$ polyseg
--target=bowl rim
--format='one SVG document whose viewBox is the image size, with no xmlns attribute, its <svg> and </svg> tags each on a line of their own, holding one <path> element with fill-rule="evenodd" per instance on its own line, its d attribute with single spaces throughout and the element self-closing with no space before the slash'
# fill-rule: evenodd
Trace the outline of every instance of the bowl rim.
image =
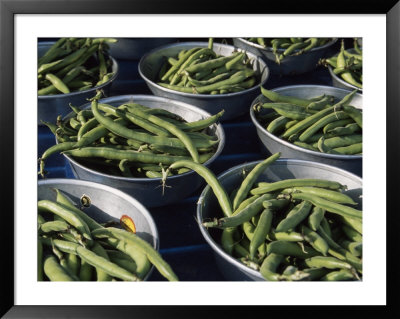
<svg viewBox="0 0 400 319">
<path fill-rule="evenodd" d="M 226 261 L 232 264 L 248 275 L 267 281 L 267 280 L 263 278 L 260 272 L 246 266 L 224 251 L 220 246 L 211 236 L 206 228 L 201 224 L 202 218 L 202 210 L 204 195 L 211 190 L 210 186 L 206 184 L 200 195 L 196 205 L 196 217 L 199 229 L 203 237 L 211 247 L 214 253 L 216 253 Z M 272 168 L 273 166 L 290 163 L 312 167 L 318 167 L 331 172 L 340 173 L 360 183 L 362 188 L 362 178 L 348 171 L 328 164 L 306 160 L 291 158 L 279 158 L 267 168 Z M 218 181 L 219 181 L 228 175 L 228 176 L 234 172 L 239 171 L 246 167 L 253 167 L 263 160 L 257 160 L 250 162 L 244 163 L 231 167 L 217 176 Z"/>
<path fill-rule="evenodd" d="M 110 60 L 111 58 L 112 64 L 112 68 L 115 69 L 114 75 L 106 82 L 98 86 L 93 87 L 86 90 L 67 93 L 68 94 L 59 93 L 61 94 L 45 95 L 38 95 L 38 99 L 41 100 L 60 98 L 68 98 L 74 96 L 91 92 L 102 88 L 108 85 L 113 82 L 118 75 L 119 73 L 119 66 L 117 60 L 110 55 L 109 56 Z M 39 42 L 38 44 L 38 48 L 41 46 L 49 45 L 54 43 L 56 42 L 51 41 L 47 41 L 45 42 Z"/>
<path fill-rule="evenodd" d="M 260 45 L 249 41 L 244 38 L 238 37 L 237 40 L 242 42 L 249 46 L 265 51 L 272 52 L 272 48 L 270 47 L 264 47 Z M 317 51 L 322 50 L 331 46 L 337 42 L 338 40 L 338 38 L 331 38 L 333 39 L 322 46 L 317 47 L 313 48 L 309 51 L 303 54 L 308 54 L 308 53 Z M 284 52 L 286 50 L 281 48 L 280 48 L 276 51 L 280 52 Z"/>
<path fill-rule="evenodd" d="M 207 117 L 212 115 L 206 111 L 195 106 L 187 103 L 171 99 L 153 95 L 122 95 L 112 96 L 98 100 L 104 103 L 111 100 L 117 100 L 126 98 L 128 100 L 131 98 L 141 99 L 139 98 L 152 100 L 168 102 L 172 102 L 190 110 Z M 118 176 L 107 174 L 88 168 L 79 163 L 69 156 L 62 154 L 69 162 L 90 173 L 97 176 L 100 176 L 115 180 L 130 182 L 149 182 L 160 181 L 163 179 L 158 177 L 154 178 L 143 177 L 139 178 L 126 177 L 122 176 Z M 220 140 L 217 149 L 212 157 L 201 165 L 207 166 L 214 162 L 217 157 L 221 154 L 223 149 L 225 145 L 225 135 L 224 130 L 222 124 L 219 122 L 212 125 L 216 125 L 216 132 L 219 131 L 220 135 Z M 178 175 L 168 176 L 168 180 L 174 180 L 180 177 L 188 176 L 196 173 L 192 170 Z M 75 113 L 71 112 L 63 118 L 65 119 Z M 87 103 L 81 106 L 90 107 L 90 103 Z M 57 138 L 55 136 L 56 143 L 58 144 Z"/>
<path fill-rule="evenodd" d="M 52 178 L 48 179 L 44 179 L 38 180 L 38 188 L 41 186 L 47 186 L 55 184 L 60 184 L 79 185 L 89 187 L 91 187 L 115 194 L 133 205 L 140 210 L 148 222 L 154 238 L 154 243 L 151 245 L 157 250 L 159 250 L 159 236 L 157 226 L 152 216 L 146 207 L 134 197 L 118 189 L 105 184 L 100 183 L 86 180 L 66 178 Z"/>
<path fill-rule="evenodd" d="M 253 101 L 250 107 L 250 116 L 253 123 L 256 127 L 256 129 L 266 135 L 271 139 L 280 144 L 299 152 L 302 152 L 313 156 L 325 158 L 335 160 L 357 160 L 362 159 L 362 155 L 345 155 L 331 154 L 323 153 L 306 149 L 284 140 L 274 135 L 269 132 L 263 127 L 261 125 L 256 118 L 253 108 L 256 100 L 263 95 L 259 94 Z M 289 88 L 311 88 L 309 87 L 318 88 L 327 88 L 345 92 L 349 93 L 352 91 L 347 89 L 330 86 L 318 85 L 289 85 L 291 86 L 286 86 L 278 87 L 271 90 L 274 91 L 279 92 Z M 357 91 L 356 95 L 360 95 L 362 99 L 362 93 Z"/>
<path fill-rule="evenodd" d="M 191 98 L 212 99 L 228 97 L 235 97 L 243 95 L 254 91 L 258 89 L 260 85 L 264 85 L 270 77 L 270 71 L 268 65 L 259 57 L 252 53 L 245 50 L 232 45 L 223 44 L 219 43 L 214 43 L 213 46 L 218 47 L 232 48 L 238 50 L 243 51 L 252 57 L 254 61 L 256 61 L 263 66 L 264 70 L 263 72 L 266 72 L 266 78 L 259 83 L 252 87 L 243 91 L 224 94 L 216 94 L 212 95 L 208 94 L 197 94 L 182 92 L 170 89 L 159 85 L 155 82 L 146 77 L 142 70 L 144 61 L 151 55 L 161 50 L 173 47 L 187 46 L 196 47 L 194 46 L 207 47 L 209 42 L 179 42 L 161 46 L 154 49 L 142 56 L 139 62 L 138 67 L 138 71 L 141 77 L 150 85 L 155 87 L 160 90 L 173 94 L 179 95 L 185 97 Z"/>
</svg>

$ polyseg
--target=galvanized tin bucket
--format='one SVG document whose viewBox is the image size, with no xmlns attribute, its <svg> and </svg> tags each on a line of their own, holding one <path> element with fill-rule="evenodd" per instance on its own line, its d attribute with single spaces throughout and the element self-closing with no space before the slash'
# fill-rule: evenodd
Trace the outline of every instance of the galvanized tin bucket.
<svg viewBox="0 0 400 319">
<path fill-rule="evenodd" d="M 38 96 L 38 125 L 43 125 L 42 121 L 53 123 L 55 123 L 58 115 L 65 116 L 71 112 L 70 104 L 74 106 L 78 106 L 86 103 L 88 98 L 92 98 L 94 96 L 97 89 L 102 89 L 108 95 L 112 84 L 118 75 L 118 65 L 116 60 L 112 57 L 110 57 L 112 61 L 112 71 L 114 74 L 110 79 L 110 80 L 103 84 L 84 91 L 77 92 L 73 92 L 66 94 L 59 94 Z M 38 57 L 42 56 L 50 47 L 55 42 L 38 42 Z"/>
<path fill-rule="evenodd" d="M 155 82 L 161 67 L 164 62 L 166 57 L 176 57 L 181 50 L 186 50 L 195 47 L 207 47 L 209 43 L 201 42 L 187 42 L 169 45 L 154 49 L 142 57 L 139 63 L 139 73 L 146 83 L 153 94 L 181 101 L 198 107 L 212 114 L 218 113 L 224 108 L 225 112 L 221 120 L 226 121 L 245 114 L 248 106 L 251 102 L 259 93 L 259 84 L 264 85 L 269 76 L 269 71 L 266 63 L 252 53 L 246 52 L 251 61 L 253 68 L 259 75 L 259 83 L 253 87 L 240 92 L 210 95 L 208 94 L 193 94 L 175 91 L 161 86 Z M 234 50 L 239 50 L 235 46 L 213 43 L 213 49 L 218 55 L 227 56 L 231 54 Z"/>
<path fill-rule="evenodd" d="M 300 178 L 312 178 L 325 179 L 338 182 L 347 186 L 346 194 L 353 198 L 358 204 L 357 209 L 362 210 L 362 179 L 351 173 L 333 166 L 315 162 L 293 159 L 288 159 L 282 158 L 270 165 L 260 176 L 256 182 L 266 181 L 271 182 L 287 179 Z M 221 231 L 213 228 L 207 229 L 201 225 L 201 221 L 222 217 L 221 209 L 217 200 L 210 186 L 206 186 L 201 194 L 197 204 L 197 209 L 196 214 L 200 230 L 205 240 L 212 248 L 218 266 L 221 272 L 227 280 L 234 281 L 261 281 L 265 280 L 258 271 L 252 269 L 246 266 L 225 252 L 220 245 L 220 239 Z M 236 166 L 219 175 L 218 180 L 229 194 L 243 182 L 243 170 L 249 171 L 261 161 L 256 161 Z"/>
<path fill-rule="evenodd" d="M 74 202 L 79 208 L 81 196 L 86 195 L 90 200 L 91 206 L 84 208 L 84 212 L 99 223 L 114 221 L 118 222 L 122 215 L 128 215 L 134 221 L 136 228 L 136 234 L 150 244 L 154 249 L 159 250 L 159 240 L 158 233 L 155 222 L 148 211 L 139 201 L 123 192 L 111 187 L 101 184 L 88 181 L 60 178 L 62 179 L 47 179 L 38 181 L 38 200 L 45 199 L 55 201 L 56 197 L 55 188 L 60 190 Z M 148 280 L 153 270 L 154 266 L 152 266 L 149 272 L 143 280 Z"/>
<path fill-rule="evenodd" d="M 323 163 L 341 168 L 349 171 L 362 177 L 362 155 L 345 155 L 327 154 L 306 149 L 293 144 L 278 137 L 268 132 L 257 120 L 252 106 L 259 102 L 268 102 L 268 99 L 261 94 L 252 102 L 250 110 L 250 117 L 256 127 L 257 133 L 262 143 L 268 152 L 272 154 L 278 152 L 282 152 L 282 157 L 308 160 Z M 272 90 L 278 93 L 289 96 L 295 96 L 301 98 L 309 98 L 319 96 L 323 94 L 334 95 L 337 99 L 341 99 L 351 91 L 339 88 L 315 85 L 294 85 L 277 88 Z M 362 108 L 362 95 L 357 92 L 350 104 L 356 107 Z M 267 113 L 269 110 L 265 110 Z"/>
<path fill-rule="evenodd" d="M 266 46 L 265 48 L 258 44 L 246 40 L 242 38 L 233 38 L 234 45 L 247 51 L 252 53 L 261 58 L 266 62 L 272 74 L 283 75 L 299 75 L 314 70 L 318 65 L 319 59 L 324 57 L 331 47 L 336 43 L 337 39 L 334 39 L 322 46 L 314 48 L 307 52 L 296 56 L 288 56 L 283 59 L 280 64 L 277 64 L 275 60 L 275 56 L 272 51 L 272 48 Z M 278 52 L 283 52 L 283 49 L 278 49 Z"/>
<path fill-rule="evenodd" d="M 72 158 L 68 156 L 64 155 L 70 163 L 74 176 L 79 179 L 92 181 L 108 185 L 125 192 L 134 197 L 147 207 L 155 207 L 162 206 L 176 202 L 187 197 L 197 190 L 202 185 L 203 181 L 199 175 L 192 171 L 181 174 L 168 177 L 167 182 L 167 187 L 162 188 L 161 178 L 134 178 L 114 176 L 90 169 L 82 165 Z M 194 106 L 178 101 L 171 100 L 166 98 L 148 95 L 122 95 L 101 99 L 100 103 L 111 104 L 109 105 L 117 106 L 127 102 L 135 102 L 153 108 L 162 108 L 181 116 L 187 121 L 191 122 L 209 117 L 210 114 Z M 215 154 L 203 165 L 210 166 L 222 151 L 225 143 L 225 135 L 221 124 L 214 124 L 209 129 L 211 134 L 215 134 L 219 140 L 219 144 Z M 89 108 L 91 104 L 86 104 L 82 108 Z"/>
</svg>

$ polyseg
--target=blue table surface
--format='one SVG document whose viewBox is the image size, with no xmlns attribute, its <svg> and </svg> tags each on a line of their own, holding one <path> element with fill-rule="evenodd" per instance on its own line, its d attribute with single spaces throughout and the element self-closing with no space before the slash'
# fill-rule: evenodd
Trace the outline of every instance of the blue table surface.
<svg viewBox="0 0 400 319">
<path fill-rule="evenodd" d="M 189 197 L 178 203 L 162 207 L 148 209 L 152 216 L 158 229 L 160 245 L 160 252 L 163 257 L 172 267 L 181 281 L 226 281 L 215 261 L 213 251 L 202 236 L 196 221 L 196 202 L 205 184 Z M 222 123 L 226 138 L 225 146 L 221 154 L 216 160 L 212 170 L 217 175 L 234 166 L 247 162 L 263 159 L 267 154 L 259 141 L 255 128 L 248 113 L 240 117 Z M 119 67 L 119 74 L 112 86 L 110 96 L 129 94 L 152 94 L 138 72 L 138 60 L 117 60 Z M 329 73 L 326 68 L 318 66 L 315 70 L 302 75 L 282 77 L 272 74 L 264 86 L 268 89 L 289 85 L 304 84 L 314 84 L 332 86 L 332 81 Z M 46 169 L 49 173 L 47 178 L 74 178 L 71 168 L 63 156 L 56 154 L 49 158 L 46 164 Z M 54 136 L 47 127 L 38 126 L 38 157 L 49 147 L 55 143 Z M 149 279 L 151 281 L 161 281 L 165 280 L 155 269 Z"/>
</svg>

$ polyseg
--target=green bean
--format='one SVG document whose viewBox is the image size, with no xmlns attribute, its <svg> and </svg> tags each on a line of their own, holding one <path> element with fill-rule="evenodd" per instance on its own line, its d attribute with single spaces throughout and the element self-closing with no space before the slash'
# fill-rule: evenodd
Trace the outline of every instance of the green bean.
<svg viewBox="0 0 400 319">
<path fill-rule="evenodd" d="M 86 147 L 81 149 L 71 149 L 62 153 L 68 156 L 79 157 L 97 157 L 114 160 L 123 160 L 125 159 L 129 161 L 138 162 L 150 163 L 157 164 L 161 163 L 166 165 L 170 165 L 177 161 L 189 160 L 190 158 L 186 156 L 176 156 L 153 154 L 147 153 L 130 150 L 125 150 L 113 149 L 109 147 Z"/>
<path fill-rule="evenodd" d="M 215 52 L 212 50 L 208 48 L 200 48 L 199 50 L 193 53 L 188 57 L 186 61 L 184 61 L 172 78 L 170 82 L 171 85 L 178 83 L 179 75 L 180 77 L 185 70 L 187 71 L 194 61 L 202 55 L 216 56 Z"/>
<path fill-rule="evenodd" d="M 354 122 L 353 121 L 351 118 L 347 118 L 349 119 L 340 120 L 332 122 L 323 127 L 323 133 L 325 134 L 338 127 L 341 127 L 347 125 Z"/>
<path fill-rule="evenodd" d="M 349 117 L 346 113 L 342 111 L 338 111 L 327 115 L 320 119 L 310 126 L 299 136 L 299 140 L 302 142 L 307 142 L 308 139 L 315 133 L 329 123 L 334 121 L 336 120 L 345 119 Z"/>
<path fill-rule="evenodd" d="M 254 70 L 245 70 L 243 71 L 239 71 L 240 73 L 239 75 L 233 76 L 225 80 L 220 81 L 206 86 L 196 87 L 182 87 L 175 85 L 159 82 L 158 84 L 169 89 L 170 89 L 186 93 L 198 94 L 202 94 L 209 93 L 220 88 L 220 87 L 228 85 L 232 85 L 240 83 L 246 79 L 254 74 Z"/>
<path fill-rule="evenodd" d="M 279 60 L 281 60 L 285 57 L 291 55 L 294 51 L 305 47 L 307 44 L 303 42 L 296 42 L 291 45 L 279 56 Z"/>
<path fill-rule="evenodd" d="M 50 281 L 75 281 L 60 264 L 59 264 L 54 256 L 50 255 L 45 258 L 43 266 L 45 275 L 49 278 Z"/>
<path fill-rule="evenodd" d="M 320 187 L 336 190 L 344 189 L 344 186 L 338 182 L 321 179 L 311 179 L 301 178 L 303 179 L 297 178 L 299 179 L 288 179 L 271 183 L 259 183 L 257 188 L 253 188 L 249 193 L 253 195 L 262 194 L 269 192 L 272 192 L 278 190 L 294 187 Z"/>
<path fill-rule="evenodd" d="M 80 261 L 77 255 L 70 253 L 65 256 L 67 256 L 66 258 L 67 266 L 71 273 L 76 276 L 79 274 L 80 265 Z"/>
<path fill-rule="evenodd" d="M 350 124 L 349 124 L 344 127 L 337 127 L 331 130 L 327 133 L 325 135 L 326 138 L 334 137 L 336 136 L 351 135 L 355 133 L 360 131 L 362 129 L 356 123 L 352 123 Z"/>
<path fill-rule="evenodd" d="M 112 247 L 124 253 L 130 257 L 134 261 L 136 265 L 136 269 L 135 273 L 139 278 L 143 280 L 150 270 L 151 264 L 145 253 L 137 249 L 136 247 L 129 244 L 124 240 L 116 239 L 118 238 L 106 237 L 105 242 Z M 100 242 L 101 245 L 104 242 Z"/>
<path fill-rule="evenodd" d="M 192 54 L 200 49 L 199 47 L 194 47 L 196 48 L 192 48 L 185 52 L 181 51 L 183 53 L 179 58 L 179 54 L 178 57 L 179 59 L 177 63 L 170 68 L 163 76 L 161 79 L 161 81 L 165 81 L 172 75 L 178 71 L 178 70 L 181 66 Z"/>
<path fill-rule="evenodd" d="M 253 186 L 255 182 L 262 172 L 264 172 L 267 168 L 269 166 L 274 162 L 281 156 L 281 152 L 277 152 L 266 159 L 257 164 L 253 168 L 242 182 L 236 195 L 233 201 L 233 210 L 236 210 L 244 199 L 248 196 L 250 190 Z"/>
<path fill-rule="evenodd" d="M 173 163 L 169 166 L 168 170 L 178 169 L 184 167 L 189 168 L 193 170 L 203 178 L 204 178 L 207 183 L 213 191 L 218 201 L 225 216 L 232 216 L 232 205 L 226 192 L 212 171 L 206 167 L 189 160 L 181 160 Z"/>
<path fill-rule="evenodd" d="M 224 56 L 215 58 L 195 65 L 192 65 L 184 70 L 189 73 L 194 73 L 208 69 L 214 69 L 222 66 L 236 57 L 241 56 L 241 52 L 237 52 L 229 56 Z M 226 70 L 229 70 L 228 66 Z"/>
<path fill-rule="evenodd" d="M 290 231 L 286 232 L 276 232 L 276 230 L 273 230 L 268 234 L 266 238 L 271 241 L 290 241 L 297 242 L 302 241 L 304 240 L 304 236 L 301 234 L 297 232 Z"/>
<path fill-rule="evenodd" d="M 236 243 L 233 247 L 233 253 L 240 258 L 245 257 L 243 258 L 247 258 L 249 257 L 249 253 L 247 249 L 240 244 L 238 243 Z"/>
<path fill-rule="evenodd" d="M 337 271 L 332 271 L 320 278 L 321 281 L 339 281 L 352 280 L 356 279 L 356 278 L 352 272 L 350 270 L 346 269 L 341 269 Z"/>
<path fill-rule="evenodd" d="M 125 281 L 139 281 L 139 278 L 125 269 L 115 264 L 91 251 L 84 248 L 79 245 L 76 250 L 81 258 L 86 262 L 90 264 L 96 268 L 100 269 L 111 276 L 121 279 Z"/>
<path fill-rule="evenodd" d="M 327 255 L 329 248 L 328 243 L 316 232 L 312 230 L 304 225 L 301 226 L 301 231 L 304 236 L 305 240 L 316 250 L 320 252 L 325 256 Z"/>
<path fill-rule="evenodd" d="M 49 200 L 39 200 L 38 203 L 38 208 L 45 211 L 50 212 L 57 215 L 61 217 L 66 221 L 77 229 L 86 239 L 91 240 L 90 231 L 87 225 L 81 217 L 72 210 L 66 206 Z"/>
<path fill-rule="evenodd" d="M 256 199 L 260 197 L 260 195 L 254 195 L 242 201 L 233 213 L 234 214 L 235 214 L 243 209 L 248 205 L 255 201 Z"/>
<path fill-rule="evenodd" d="M 79 277 L 80 281 L 90 281 L 92 277 L 94 267 L 90 265 L 90 264 L 83 260 L 81 262 L 81 266 L 79 272 Z"/>
<path fill-rule="evenodd" d="M 235 244 L 236 245 L 235 241 L 233 237 L 234 232 L 236 231 L 236 227 L 229 227 L 231 228 L 227 228 L 223 229 L 221 237 L 221 244 L 224 251 L 230 255 L 232 255 L 234 248 Z"/>
<path fill-rule="evenodd" d="M 357 108 L 350 105 L 345 105 L 347 104 L 343 105 L 342 104 L 343 111 L 347 114 L 357 123 L 360 128 L 362 128 L 362 114 L 361 110 L 357 109 Z"/>
<path fill-rule="evenodd" d="M 232 216 L 222 218 L 209 222 L 204 222 L 201 224 L 205 227 L 213 227 L 222 228 L 239 226 L 245 222 L 251 220 L 251 218 L 257 214 L 262 210 L 263 206 L 263 202 L 268 199 L 272 199 L 270 194 L 264 194 L 258 198 L 253 202 L 243 209 L 235 214 L 232 214 Z"/>
<path fill-rule="evenodd" d="M 277 240 L 279 241 L 273 241 L 267 245 L 267 254 L 269 255 L 273 253 L 297 257 L 303 259 L 315 256 L 319 256 L 321 254 L 309 246 L 300 245 L 299 243 Z"/>
<path fill-rule="evenodd" d="M 317 268 L 306 268 L 302 270 L 305 273 L 309 275 L 308 279 L 311 281 L 317 280 L 321 280 L 322 277 L 326 275 L 329 271 L 328 269 L 321 267 Z"/>
<path fill-rule="evenodd" d="M 308 223 L 310 227 L 313 231 L 317 231 L 320 226 L 321 221 L 325 218 L 324 217 L 325 211 L 319 207 L 313 207 L 311 214 L 310 214 L 308 219 Z"/>
<path fill-rule="evenodd" d="M 276 272 L 278 267 L 282 262 L 284 258 L 284 256 L 280 254 L 274 253 L 270 253 L 264 260 L 262 264 L 261 263 L 260 272 L 261 274 L 266 280 L 271 281 L 278 281 L 282 279 L 280 274 Z"/>
<path fill-rule="evenodd" d="M 309 214 L 312 207 L 311 203 L 307 201 L 304 201 L 301 205 L 296 213 L 284 219 L 278 224 L 276 228 L 276 232 L 283 232 L 288 231 L 293 229 L 305 219 L 306 219 Z"/>
<path fill-rule="evenodd" d="M 360 257 L 362 254 L 362 242 L 358 242 L 350 241 L 346 239 L 343 239 L 339 241 L 339 245 L 340 245 L 345 249 L 349 251 L 350 253 L 356 257 Z"/>
<path fill-rule="evenodd" d="M 345 234 L 350 240 L 358 242 L 362 242 L 362 238 L 361 234 L 356 231 L 352 228 L 346 225 L 344 225 L 343 224 L 342 229 Z"/>
<path fill-rule="evenodd" d="M 325 210 L 332 213 L 340 215 L 346 217 L 362 219 L 362 211 L 337 203 L 333 202 L 317 196 L 305 193 L 294 193 L 290 195 L 294 199 L 306 200 L 311 202 L 315 206 L 320 207 Z"/>
<path fill-rule="evenodd" d="M 42 232 L 47 233 L 52 232 L 65 231 L 69 229 L 69 225 L 66 222 L 62 221 L 49 221 L 42 224 L 41 223 L 40 229 Z"/>
<path fill-rule="evenodd" d="M 271 209 L 267 208 L 266 207 L 261 214 L 252 239 L 250 245 L 250 259 L 254 260 L 256 250 L 259 248 L 261 244 L 265 242 L 265 239 L 270 230 L 273 216 L 273 213 Z"/>
<path fill-rule="evenodd" d="M 138 116 L 142 117 L 153 123 L 162 127 L 175 136 L 183 143 L 195 162 L 199 164 L 199 159 L 197 150 L 194 146 L 191 140 L 187 134 L 174 125 L 168 122 L 163 120 L 155 115 L 147 114 L 144 112 L 137 109 L 134 114 Z M 92 104 L 92 109 L 96 109 L 95 108 Z"/>
<path fill-rule="evenodd" d="M 304 43 L 309 43 L 306 47 L 302 48 L 297 52 L 293 55 L 299 55 L 309 51 L 314 48 L 318 46 L 319 42 L 319 39 L 317 38 L 310 38 L 306 40 L 305 39 Z"/>
<path fill-rule="evenodd" d="M 314 101 L 312 102 L 308 105 L 306 107 L 307 110 L 317 110 L 319 111 L 330 105 L 334 102 L 334 97 L 329 95 L 326 95 L 325 97 L 318 101 Z"/>
<path fill-rule="evenodd" d="M 307 99 L 303 99 L 292 96 L 288 96 L 282 95 L 274 91 L 271 91 L 266 89 L 261 86 L 260 88 L 263 95 L 273 102 L 282 103 L 289 103 L 305 107 L 311 102 Z"/>
<path fill-rule="evenodd" d="M 147 256 L 147 257 L 160 273 L 162 275 L 170 281 L 177 281 L 178 279 L 171 268 L 163 259 L 159 253 L 147 242 L 142 239 L 136 235 L 132 233 L 124 231 L 123 230 L 111 227 L 106 228 L 108 229 L 98 229 L 93 231 L 92 233 L 94 237 L 101 236 L 114 237 L 118 239 L 123 240 L 135 247 Z"/>
<path fill-rule="evenodd" d="M 69 93 L 70 93 L 70 91 L 67 85 L 59 78 L 55 75 L 50 73 L 47 73 L 45 77 L 46 79 L 50 81 L 53 86 L 59 91 L 66 94 Z M 44 92 L 40 91 L 38 93 L 39 95 L 43 95 L 41 94 Z"/>
<path fill-rule="evenodd" d="M 314 195 L 339 203 L 344 204 L 357 205 L 357 203 L 349 196 L 345 194 L 338 191 L 332 190 L 327 189 L 319 187 L 292 187 L 294 188 L 286 189 L 282 190 L 281 192 L 286 194 L 290 194 L 294 192 L 301 192 Z"/>
<path fill-rule="evenodd" d="M 308 128 L 316 122 L 327 115 L 331 114 L 334 110 L 334 106 L 332 106 L 324 109 L 300 121 L 284 132 L 281 137 L 283 138 L 287 138 L 292 135 L 300 132 Z"/>
<path fill-rule="evenodd" d="M 349 146 L 353 144 L 362 143 L 362 134 L 351 134 L 353 135 L 343 136 L 338 136 L 325 139 L 324 140 L 324 145 L 329 148 L 333 148 L 333 149 L 341 147 Z"/>
<path fill-rule="evenodd" d="M 362 152 L 362 143 L 355 143 L 347 146 L 339 147 L 332 149 L 332 153 L 346 155 L 350 155 L 361 154 Z"/>
<path fill-rule="evenodd" d="M 110 274 L 101 267 L 99 267 L 91 262 L 90 263 L 87 259 L 83 258 L 82 260 L 94 267 L 96 271 L 96 280 L 99 281 L 111 281 L 112 277 Z M 95 254 L 104 259 L 108 261 L 109 261 L 109 257 L 106 251 L 105 250 L 99 243 L 95 242 L 95 244 L 91 247 L 91 251 Z"/>
<path fill-rule="evenodd" d="M 302 120 L 306 118 L 311 115 L 312 115 L 312 113 L 307 111 L 304 107 L 289 103 L 266 103 L 262 104 L 263 109 L 264 108 L 271 108 L 273 109 L 279 114 L 293 120 Z"/>
<path fill-rule="evenodd" d="M 322 267 L 330 269 L 349 269 L 349 270 L 353 269 L 351 265 L 334 257 L 319 256 L 315 256 L 304 260 L 305 264 L 310 267 L 314 267 L 317 268 Z"/>
<path fill-rule="evenodd" d="M 120 251 L 110 250 L 106 250 L 107 253 L 111 261 L 116 264 L 132 273 L 136 273 L 136 265 L 133 259 L 124 253 Z"/>
</svg>

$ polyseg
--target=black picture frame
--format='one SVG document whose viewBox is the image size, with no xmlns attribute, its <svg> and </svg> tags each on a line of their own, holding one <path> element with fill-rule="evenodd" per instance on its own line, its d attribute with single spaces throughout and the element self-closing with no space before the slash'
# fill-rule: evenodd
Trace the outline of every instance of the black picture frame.
<svg viewBox="0 0 400 319">
<path fill-rule="evenodd" d="M 15 306 L 14 301 L 15 292 L 14 287 L 14 206 L 14 135 L 14 111 L 14 19 L 16 14 L 131 14 L 249 14 L 270 13 L 300 14 L 305 13 L 320 14 L 324 13 L 337 14 L 385 14 L 387 21 L 387 57 L 386 61 L 387 79 L 387 141 L 386 167 L 387 181 L 387 194 L 386 199 L 387 217 L 387 278 L 381 278 L 387 282 L 387 305 L 366 307 L 330 306 L 320 306 L 312 310 L 307 307 L 292 306 L 283 308 L 276 306 L 268 307 L 268 315 L 300 316 L 310 314 L 320 310 L 330 316 L 354 317 L 368 314 L 374 317 L 394 318 L 399 315 L 396 290 L 399 282 L 395 267 L 398 238 L 394 233 L 394 228 L 399 224 L 395 198 L 397 189 L 399 152 L 397 145 L 400 134 L 399 124 L 399 89 L 400 5 L 397 0 L 387 1 L 317 1 L 289 1 L 264 4 L 260 7 L 260 2 L 248 1 L 244 4 L 228 5 L 209 0 L 189 6 L 187 1 L 138 0 L 134 1 L 114 0 L 91 1 L 57 0 L 50 1 L 36 0 L 0 0 L 0 125 L 1 137 L 0 174 L 3 187 L 1 193 L 2 206 L 1 211 L 2 230 L 1 287 L 1 314 L 5 318 L 107 318 L 114 317 L 123 318 L 127 317 L 144 318 L 202 318 L 207 316 L 224 317 L 228 314 L 235 317 L 247 316 L 250 311 L 260 311 L 264 306 L 243 306 L 239 307 L 213 306 L 202 307 L 198 306 L 43 306 Z"/>
</svg>

